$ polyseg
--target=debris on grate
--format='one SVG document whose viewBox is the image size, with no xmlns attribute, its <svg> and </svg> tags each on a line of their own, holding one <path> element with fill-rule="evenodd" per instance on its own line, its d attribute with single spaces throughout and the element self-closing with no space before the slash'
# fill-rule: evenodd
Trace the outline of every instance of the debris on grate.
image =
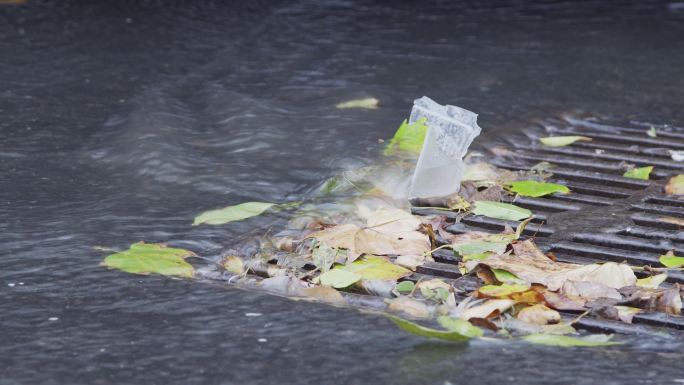
<svg viewBox="0 0 684 385">
<path fill-rule="evenodd" d="M 684 255 L 684 200 L 665 195 L 665 185 L 670 178 L 684 172 L 684 162 L 676 160 L 676 151 L 684 149 L 684 130 L 668 128 L 657 130 L 657 137 L 648 137 L 646 128 L 630 126 L 626 127 L 570 118 L 544 121 L 525 130 L 523 134 L 509 134 L 507 149 L 498 148 L 495 156 L 485 155 L 481 157 L 494 166 L 512 171 L 531 170 L 541 162 L 547 162 L 555 166 L 548 170 L 553 174 L 546 181 L 568 186 L 573 194 L 557 194 L 536 198 L 519 196 L 511 201 L 517 206 L 530 209 L 535 215 L 534 221 L 525 228 L 522 239 L 533 238 L 543 251 L 554 255 L 559 262 L 583 264 L 612 261 L 629 263 L 634 266 L 660 266 L 658 257 L 670 251 Z M 593 330 L 622 333 L 644 332 L 636 326 L 661 327 L 684 330 L 684 318 L 664 313 L 646 312 L 634 315 L 631 325 L 618 324 L 591 317 L 584 317 L 578 326 Z M 464 233 L 470 231 L 503 231 L 507 226 L 515 228 L 520 222 L 494 219 L 481 216 L 451 216 L 459 221 L 446 229 L 454 233 Z M 592 141 L 577 141 L 564 147 L 552 147 L 541 144 L 536 138 L 548 136 L 575 136 L 590 137 Z M 447 267 L 455 262 L 451 253 L 442 253 L 446 258 L 435 257 L 443 271 L 437 266 L 428 267 L 428 274 L 454 278 L 453 270 Z M 654 166 L 650 180 L 631 179 L 622 175 L 631 167 Z M 684 282 L 684 273 L 680 270 L 668 270 L 665 287 L 676 287 Z M 438 209 L 414 207 L 412 213 L 419 215 L 441 214 Z M 647 274 L 637 272 L 637 276 L 643 277 Z"/>
<path fill-rule="evenodd" d="M 684 284 L 684 259 L 675 255 L 684 255 L 684 201 L 678 194 L 684 194 L 684 162 L 678 160 L 684 147 L 684 128 L 623 126 L 572 118 L 549 118 L 518 131 L 499 133 L 507 144 L 478 152 L 472 150 L 466 159 L 459 191 L 443 201 L 414 199 L 408 214 L 407 195 L 394 195 L 383 186 L 408 186 L 407 166 L 416 161 L 393 154 L 395 149 L 416 149 L 426 133 L 423 123 L 404 123 L 398 132 L 407 135 L 408 144 L 393 138 L 386 167 L 365 168 L 325 182 L 312 204 L 249 202 L 203 213 L 195 219 L 195 225 L 218 225 L 270 212 L 296 209 L 285 230 L 224 252 L 216 263 L 196 269 L 184 259 L 197 257 L 194 253 L 161 245 L 139 243 L 105 258 L 104 265 L 135 273 L 150 273 L 220 280 L 286 295 L 401 314 L 410 318 L 435 320 L 448 330 L 431 329 L 394 317 L 397 326 L 423 336 L 460 340 L 484 333 L 467 321 L 483 329 L 527 335 L 575 332 L 575 328 L 590 332 L 658 335 L 684 329 L 680 285 Z M 331 191 L 343 191 L 344 199 L 330 199 Z M 389 177 L 397 169 L 398 179 Z"/>
</svg>

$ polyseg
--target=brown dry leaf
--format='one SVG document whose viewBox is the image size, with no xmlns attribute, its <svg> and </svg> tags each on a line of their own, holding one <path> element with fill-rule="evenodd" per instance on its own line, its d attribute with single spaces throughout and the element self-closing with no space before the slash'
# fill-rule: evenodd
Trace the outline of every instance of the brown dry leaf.
<svg viewBox="0 0 684 385">
<path fill-rule="evenodd" d="M 566 273 L 577 268 L 579 265 L 565 263 L 555 262 L 544 255 L 530 239 L 525 241 L 513 243 L 514 255 L 493 255 L 479 262 L 493 268 L 506 270 L 523 280 L 529 283 L 538 283 L 546 286 L 551 290 L 558 290 L 562 285 L 563 280 L 556 278 L 556 274 Z"/>
<path fill-rule="evenodd" d="M 638 308 L 626 306 L 615 306 L 615 308 L 618 312 L 618 317 L 622 322 L 626 323 L 631 324 L 634 316 L 635 315 L 641 312 L 642 312 L 642 310 Z"/>
<path fill-rule="evenodd" d="M 570 280 L 600 283 L 613 288 L 619 288 L 635 284 L 637 279 L 629 265 L 610 262 L 602 264 L 594 264 L 582 266 L 574 264 L 555 262 L 543 254 L 531 240 L 524 241 L 513 243 L 512 246 L 514 251 L 514 255 L 493 255 L 479 262 L 492 268 L 501 269 L 511 272 L 519 278 L 529 283 L 537 283 L 545 286 L 552 291 L 560 289 L 566 281 Z"/>
<path fill-rule="evenodd" d="M 344 297 L 336 290 L 330 287 L 326 286 L 316 286 L 314 287 L 301 289 L 301 293 L 305 296 L 310 297 L 328 303 L 341 305 L 346 303 Z"/>
<path fill-rule="evenodd" d="M 669 314 L 677 315 L 681 315 L 682 302 L 679 288 L 673 288 L 671 289 L 664 290 L 662 295 L 659 299 L 657 303 L 657 311 L 663 311 Z"/>
<path fill-rule="evenodd" d="M 580 297 L 588 300 L 600 298 L 607 298 L 619 300 L 623 298 L 622 297 L 619 292 L 615 289 L 603 284 L 595 282 L 575 281 L 568 280 L 562 285 L 561 293 L 569 297 Z"/>
<path fill-rule="evenodd" d="M 552 308 L 559 310 L 565 310 L 578 311 L 585 310 L 586 301 L 582 299 L 578 298 L 572 298 L 555 292 L 544 290 L 540 293 L 543 295 L 545 303 Z"/>
<path fill-rule="evenodd" d="M 425 263 L 434 260 L 432 258 L 426 255 L 399 255 L 394 262 L 395 264 L 409 269 L 415 271 L 417 267 Z"/>
<path fill-rule="evenodd" d="M 352 262 L 363 254 L 386 255 L 422 255 L 430 250 L 430 241 L 428 236 L 418 231 L 421 221 L 410 214 L 398 209 L 381 208 L 370 215 L 367 221 L 367 226 L 362 228 L 353 224 L 340 225 L 318 232 L 310 234 L 308 238 L 315 238 L 331 247 L 349 249 L 347 263 Z"/>
<path fill-rule="evenodd" d="M 632 269 L 627 264 L 611 262 L 600 264 L 594 264 L 586 265 L 569 272 L 562 277 L 569 280 L 600 283 L 609 287 L 616 289 L 636 284 L 637 279 Z"/>
<path fill-rule="evenodd" d="M 545 325 L 551 323 L 558 323 L 561 319 L 560 314 L 555 310 L 551 309 L 546 306 L 542 304 L 536 304 L 523 309 L 517 314 L 517 318 L 522 321 L 533 324 L 541 325 Z"/>
<path fill-rule="evenodd" d="M 468 320 L 472 318 L 489 318 L 493 313 L 497 315 L 503 313 L 514 305 L 515 301 L 507 299 L 493 299 L 466 309 L 457 316 L 462 319 Z"/>
<path fill-rule="evenodd" d="M 417 286 L 419 289 L 423 288 L 429 290 L 434 290 L 438 288 L 442 288 L 446 290 L 450 290 L 452 286 L 440 279 L 432 279 L 430 280 L 424 281 L 420 281 Z"/>
<path fill-rule="evenodd" d="M 620 292 L 624 295 L 628 297 L 623 304 L 640 308 L 649 311 L 660 311 L 676 315 L 681 313 L 682 303 L 679 287 L 664 289 L 660 288 L 656 289 L 645 288 L 636 286 L 629 286 L 621 289 Z"/>
<path fill-rule="evenodd" d="M 414 317 L 419 318 L 426 318 L 431 315 L 431 311 L 429 307 L 424 303 L 406 296 L 402 296 L 391 300 L 385 300 L 389 305 L 388 310 L 395 312 L 402 312 Z"/>
</svg>

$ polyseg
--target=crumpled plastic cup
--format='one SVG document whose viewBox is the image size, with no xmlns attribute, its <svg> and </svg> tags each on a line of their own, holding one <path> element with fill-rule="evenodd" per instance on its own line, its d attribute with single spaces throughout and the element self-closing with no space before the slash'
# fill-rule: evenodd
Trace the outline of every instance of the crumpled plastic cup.
<svg viewBox="0 0 684 385">
<path fill-rule="evenodd" d="M 463 158 L 472 142 L 480 133 L 481 129 L 477 123 L 477 114 L 462 108 L 450 105 L 441 105 L 425 96 L 415 100 L 409 122 L 413 123 L 423 118 L 427 119 L 425 123 L 428 128 L 421 152 L 412 178 L 409 196 L 410 200 L 447 197 L 458 192 L 465 167 Z"/>
</svg>

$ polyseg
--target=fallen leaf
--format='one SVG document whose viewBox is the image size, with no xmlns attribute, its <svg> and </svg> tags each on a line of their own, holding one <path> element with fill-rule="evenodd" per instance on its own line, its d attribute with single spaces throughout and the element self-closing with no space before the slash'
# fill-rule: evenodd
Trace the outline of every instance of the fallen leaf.
<svg viewBox="0 0 684 385">
<path fill-rule="evenodd" d="M 437 319 L 438 323 L 444 328 L 450 331 L 458 333 L 471 338 L 476 337 L 480 337 L 485 333 L 479 328 L 474 326 L 469 322 L 465 320 L 460 319 L 447 316 L 439 316 Z"/>
<path fill-rule="evenodd" d="M 477 291 L 479 295 L 483 297 L 496 298 L 509 298 L 512 294 L 517 293 L 524 292 L 530 290 L 530 287 L 527 285 L 511 284 L 503 284 L 501 285 L 487 285 L 480 287 Z"/>
<path fill-rule="evenodd" d="M 555 193 L 566 194 L 570 192 L 569 188 L 560 184 L 541 182 L 530 180 L 520 181 L 512 182 L 508 190 L 523 196 L 534 197 L 539 197 Z"/>
<path fill-rule="evenodd" d="M 625 263 L 607 262 L 602 264 L 592 264 L 583 266 L 561 275 L 564 280 L 569 280 L 599 283 L 615 289 L 617 289 L 636 284 L 636 278 L 631 267 Z"/>
<path fill-rule="evenodd" d="M 487 217 L 505 220 L 521 220 L 529 217 L 533 214 L 530 210 L 506 203 L 490 201 L 475 201 L 472 213 L 476 215 L 482 215 Z"/>
<path fill-rule="evenodd" d="M 546 306 L 542 304 L 537 304 L 524 308 L 518 312 L 516 317 L 520 320 L 528 323 L 540 325 L 544 325 L 552 323 L 556 323 L 560 322 L 561 318 L 560 314 L 555 310 L 551 309 Z"/>
<path fill-rule="evenodd" d="M 170 276 L 177 276 L 190 278 L 193 277 L 194 270 L 193 266 L 186 262 L 184 259 L 195 254 L 187 250 L 167 247 L 161 244 L 148 244 L 140 242 L 132 244 L 128 250 L 109 255 L 103 260 L 103 265 L 130 273 L 139 274 L 148 274 L 153 273 Z"/>
<path fill-rule="evenodd" d="M 655 275 L 640 279 L 637 279 L 636 286 L 655 289 L 659 287 L 668 277 L 666 273 Z M 683 262 L 684 264 L 684 258 L 682 258 Z"/>
<path fill-rule="evenodd" d="M 383 257 L 371 255 L 366 255 L 352 263 L 337 268 L 357 274 L 364 280 L 388 280 L 395 281 L 407 275 L 411 274 L 411 271 L 407 269 L 392 263 Z"/>
<path fill-rule="evenodd" d="M 359 282 L 358 286 L 364 291 L 368 294 L 373 295 L 378 297 L 389 298 L 393 298 L 393 292 L 395 287 L 396 281 L 394 280 L 389 280 L 373 279 L 369 280 L 363 279 Z"/>
<path fill-rule="evenodd" d="M 643 310 L 638 308 L 627 306 L 613 306 L 618 312 L 618 319 L 625 323 L 631 324 L 634 316 Z"/>
<path fill-rule="evenodd" d="M 646 132 L 646 133 L 648 136 L 653 138 L 657 137 L 657 132 L 655 126 L 651 126 Z"/>
<path fill-rule="evenodd" d="M 424 303 L 406 296 L 402 296 L 391 300 L 385 300 L 389 305 L 388 310 L 395 312 L 402 312 L 414 317 L 419 318 L 426 318 L 430 316 L 432 312 L 428 306 Z"/>
<path fill-rule="evenodd" d="M 399 255 L 395 260 L 395 264 L 409 269 L 415 271 L 417 267 L 425 263 L 428 259 L 432 260 L 431 258 L 425 255 Z"/>
<path fill-rule="evenodd" d="M 485 259 L 493 253 L 491 252 L 485 252 L 470 254 L 465 254 L 465 255 L 460 252 L 459 252 L 462 256 L 461 260 L 462 262 L 473 261 L 481 261 Z"/>
<path fill-rule="evenodd" d="M 223 262 L 223 266 L 225 270 L 233 273 L 238 275 L 244 273 L 245 269 L 244 263 L 243 263 L 242 259 L 237 256 L 227 256 Z"/>
<path fill-rule="evenodd" d="M 245 219 L 262 214 L 265 211 L 275 205 L 274 203 L 258 202 L 249 202 L 231 206 L 220 209 L 207 211 L 201 214 L 194 219 L 193 226 L 203 224 L 218 225 Z"/>
<path fill-rule="evenodd" d="M 619 300 L 623 298 L 616 289 L 597 282 L 578 281 L 566 280 L 562 286 L 561 293 L 570 297 L 579 297 L 588 300 L 602 298 L 609 298 Z"/>
<path fill-rule="evenodd" d="M 379 100 L 373 97 L 368 97 L 370 98 L 355 99 L 339 103 L 336 106 L 336 108 L 341 109 L 359 108 L 368 109 L 377 109 L 378 107 Z"/>
<path fill-rule="evenodd" d="M 412 292 L 414 290 L 415 286 L 414 282 L 410 281 L 403 281 L 398 283 L 397 283 L 394 288 L 395 292 L 399 294 L 408 294 Z"/>
<path fill-rule="evenodd" d="M 539 139 L 541 143 L 547 146 L 554 147 L 560 147 L 569 145 L 574 143 L 577 141 L 591 141 L 592 139 L 588 137 L 582 136 L 553 136 L 549 137 L 544 137 Z"/>
<path fill-rule="evenodd" d="M 323 272 L 328 271 L 336 260 L 340 250 L 336 248 L 331 247 L 326 244 L 321 242 L 313 249 L 312 254 L 312 258 L 313 264 L 317 267 Z"/>
<path fill-rule="evenodd" d="M 677 315 L 681 315 L 682 302 L 679 287 L 664 290 L 662 295 L 658 300 L 656 309 L 670 314 Z"/>
<path fill-rule="evenodd" d="M 665 191 L 667 195 L 684 195 L 684 174 L 680 174 L 673 177 L 671 177 L 665 187 Z"/>
<path fill-rule="evenodd" d="M 494 313 L 498 315 L 509 309 L 516 302 L 508 299 L 494 299 L 492 300 L 488 300 L 481 304 L 470 307 L 461 312 L 458 316 L 460 318 L 466 320 L 473 318 L 487 318 Z"/>
<path fill-rule="evenodd" d="M 361 276 L 352 272 L 340 269 L 333 269 L 322 273 L 319 277 L 320 281 L 322 285 L 329 286 L 336 288 L 345 288 L 361 280 Z"/>
<path fill-rule="evenodd" d="M 384 155 L 390 155 L 402 152 L 406 152 L 416 154 L 420 154 L 427 131 L 426 123 L 427 119 L 423 118 L 413 123 L 409 124 L 407 120 L 404 120 L 384 151 Z"/>
<path fill-rule="evenodd" d="M 675 256 L 671 251 L 666 254 L 659 257 L 659 262 L 663 265 L 669 268 L 679 268 L 683 266 L 684 266 L 684 257 Z"/>
<path fill-rule="evenodd" d="M 452 246 L 452 249 L 460 255 L 464 257 L 464 262 L 468 260 L 478 260 L 488 256 L 492 253 L 500 254 L 505 251 L 510 241 L 475 241 L 470 243 Z M 466 255 L 469 258 L 465 258 Z"/>
<path fill-rule="evenodd" d="M 564 280 L 556 278 L 556 274 L 564 273 L 576 269 L 579 265 L 555 262 L 544 255 L 531 240 L 513 243 L 514 255 L 506 254 L 492 255 L 482 261 L 473 262 L 472 264 L 483 264 L 493 269 L 500 269 L 508 271 L 529 284 L 538 283 L 547 286 L 551 290 L 557 290 L 561 287 Z"/>
<path fill-rule="evenodd" d="M 659 311 L 677 315 L 681 313 L 682 302 L 679 288 L 675 287 L 667 289 L 660 288 L 656 289 L 645 288 L 636 286 L 622 287 L 620 292 L 627 297 L 621 304 L 637 307 L 649 311 Z"/>
<path fill-rule="evenodd" d="M 513 243 L 514 254 L 493 255 L 482 261 L 475 261 L 471 264 L 483 264 L 493 269 L 502 269 L 508 271 L 529 284 L 536 283 L 546 286 L 550 290 L 555 291 L 561 288 L 565 281 L 572 280 L 576 281 L 597 282 L 616 289 L 636 283 L 636 278 L 632 270 L 628 265 L 609 262 L 602 264 L 593 264 L 583 266 L 553 261 L 542 253 L 531 240 Z"/>
<path fill-rule="evenodd" d="M 389 316 L 391 320 L 401 329 L 405 331 L 418 336 L 453 341 L 467 341 L 470 337 L 470 336 L 462 334 L 458 331 L 442 330 L 428 328 L 406 320 L 396 317 Z"/>
<path fill-rule="evenodd" d="M 541 292 L 543 297 L 546 304 L 552 308 L 563 311 L 580 311 L 585 310 L 586 301 L 580 298 L 570 298 L 566 296 L 552 291 L 545 290 Z"/>
<path fill-rule="evenodd" d="M 382 208 L 373 213 L 367 220 L 367 227 L 361 228 L 353 224 L 338 225 L 309 235 L 308 238 L 314 238 L 332 247 L 348 249 L 348 263 L 352 262 L 362 254 L 383 255 L 422 255 L 430 250 L 430 241 L 427 235 L 417 231 L 421 224 L 420 220 L 402 210 Z"/>
<path fill-rule="evenodd" d="M 613 337 L 609 335 L 593 335 L 585 337 L 573 337 L 561 335 L 537 334 L 533 334 L 522 337 L 525 341 L 535 344 L 550 346 L 565 347 L 592 347 L 605 346 L 618 345 L 621 343 L 609 341 Z"/>
<path fill-rule="evenodd" d="M 525 285 L 527 283 L 523 280 L 522 280 L 513 274 L 505 270 L 499 269 L 491 269 L 492 272 L 496 280 L 500 282 L 500 283 L 509 284 Z"/>
<path fill-rule="evenodd" d="M 653 166 L 645 166 L 647 167 L 633 168 L 627 171 L 623 174 L 624 177 L 629 178 L 635 179 L 648 180 L 649 176 L 653 169 Z"/>
</svg>

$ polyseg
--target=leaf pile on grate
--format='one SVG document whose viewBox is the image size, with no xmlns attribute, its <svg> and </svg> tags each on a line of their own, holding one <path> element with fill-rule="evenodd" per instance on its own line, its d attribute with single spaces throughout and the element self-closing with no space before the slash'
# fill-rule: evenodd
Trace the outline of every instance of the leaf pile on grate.
<svg viewBox="0 0 684 385">
<path fill-rule="evenodd" d="M 402 183 L 387 177 L 396 171 L 401 175 L 413 163 L 400 157 L 404 153 L 416 154 L 426 132 L 421 122 L 411 125 L 405 122 L 392 140 L 385 155 L 393 157 L 383 168 L 368 167 L 326 181 L 319 191 L 321 197 L 352 190 L 352 197 L 314 204 L 249 202 L 206 212 L 195 218 L 194 225 L 221 225 L 271 212 L 296 209 L 286 228 L 273 236 L 263 236 L 258 249 L 247 252 L 233 250 L 223 255 L 218 264 L 222 272 L 231 275 L 233 282 L 254 282 L 264 289 L 298 297 L 305 297 L 335 304 L 345 304 L 357 296 L 370 295 L 382 298 L 392 320 L 403 330 L 424 337 L 461 341 L 485 335 L 520 336 L 527 342 L 558 346 L 601 346 L 614 344 L 607 335 L 578 336 L 573 324 L 585 314 L 631 323 L 635 313 L 654 311 L 680 315 L 682 304 L 679 285 L 662 287 L 669 269 L 682 269 L 684 259 L 668 253 L 659 260 L 666 267 L 641 269 L 652 273 L 648 278 L 636 279 L 633 267 L 623 263 L 610 262 L 582 265 L 559 262 L 539 249 L 533 239 L 521 239 L 524 228 L 533 219 L 531 210 L 513 205 L 515 195 L 538 197 L 554 194 L 572 194 L 567 186 L 546 182 L 548 164 L 541 164 L 529 171 L 506 171 L 483 162 L 468 164 L 459 194 L 439 202 L 422 202 L 420 206 L 440 206 L 434 211 L 445 215 L 414 216 L 408 210 L 405 199 L 388 193 Z M 128 250 L 109 255 L 104 262 L 105 266 L 139 274 L 153 273 L 187 278 L 200 274 L 184 259 L 195 255 L 189 251 L 152 244 L 138 243 Z M 499 234 L 476 231 L 453 234 L 446 227 L 468 215 L 478 215 L 509 221 L 521 221 L 516 229 L 509 227 Z M 453 253 L 452 259 L 463 276 L 455 280 L 432 278 L 415 273 L 421 266 L 434 262 L 433 255 L 436 251 Z M 564 146 L 586 137 L 548 137 L 541 141 L 548 146 Z M 628 170 L 627 177 L 647 179 L 652 167 Z M 667 194 L 680 194 L 683 177 L 668 182 Z M 458 284 L 464 280 L 476 285 Z"/>
</svg>

